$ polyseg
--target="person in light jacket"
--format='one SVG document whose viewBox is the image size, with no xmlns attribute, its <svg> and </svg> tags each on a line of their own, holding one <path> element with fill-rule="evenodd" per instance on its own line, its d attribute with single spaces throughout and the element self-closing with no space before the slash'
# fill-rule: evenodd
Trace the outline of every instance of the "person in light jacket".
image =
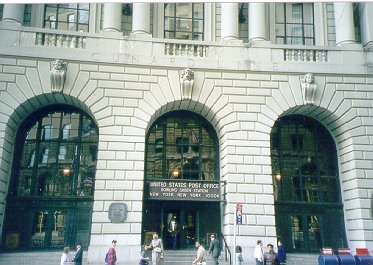
<svg viewBox="0 0 373 265">
<path fill-rule="evenodd" d="M 68 255 L 68 254 L 70 251 L 69 247 L 65 247 L 63 250 L 63 252 L 61 258 L 60 265 L 69 265 L 70 263 L 70 259 Z"/>
<path fill-rule="evenodd" d="M 263 244 L 261 240 L 258 240 L 254 250 L 254 255 L 256 263 L 256 265 L 263 265 L 263 250 L 262 248 Z"/>
<path fill-rule="evenodd" d="M 162 240 L 158 238 L 158 234 L 154 233 L 156 234 L 153 234 L 153 239 L 150 245 L 146 247 L 148 248 L 146 249 L 152 249 L 152 264 L 155 265 L 159 265 L 161 260 L 162 257 L 163 259 L 163 252 L 164 252 Z"/>
<path fill-rule="evenodd" d="M 196 259 L 194 261 L 193 259 L 192 265 L 206 265 L 206 261 L 205 257 L 206 253 L 205 250 L 198 240 L 195 244 L 195 247 L 198 248 L 197 253 Z"/>
</svg>

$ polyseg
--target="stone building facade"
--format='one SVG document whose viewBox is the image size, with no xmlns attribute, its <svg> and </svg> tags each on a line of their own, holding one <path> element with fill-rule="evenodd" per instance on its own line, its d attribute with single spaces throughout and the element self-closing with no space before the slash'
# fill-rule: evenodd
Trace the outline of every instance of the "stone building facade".
<svg viewBox="0 0 373 265">
<path fill-rule="evenodd" d="M 88 18 L 89 30 L 73 30 L 47 29 L 46 5 L 32 4 L 29 26 L 24 25 L 25 5 L 5 4 L 2 8 L 0 51 L 0 228 L 3 248 L 35 249 L 73 245 L 81 240 L 88 245 L 88 259 L 93 263 L 102 261 L 108 245 L 115 238 L 118 242 L 118 251 L 133 262 L 138 258 L 134 254 L 146 239 L 146 232 L 157 232 L 167 239 L 168 214 L 177 216 L 177 221 L 194 229 L 190 238 L 208 243 L 207 233 L 215 233 L 224 238 L 233 252 L 236 205 L 243 204 L 242 225 L 238 225 L 236 243 L 242 246 L 245 256 L 249 258 L 258 239 L 274 244 L 281 237 L 289 251 L 312 252 L 328 244 L 329 230 L 337 234 L 335 247 L 362 247 L 373 248 L 372 228 L 373 148 L 373 78 L 372 73 L 373 4 L 359 3 L 355 13 L 353 3 L 311 3 L 313 19 L 312 45 L 281 43 L 277 20 L 281 9 L 273 3 L 202 3 L 202 39 L 165 38 L 165 3 L 113 4 L 89 4 Z M 205 146 L 202 140 L 204 128 L 212 128 L 210 135 L 218 146 L 210 179 L 219 184 L 219 200 L 194 202 L 192 209 L 185 210 L 191 199 L 176 203 L 177 209 L 172 209 L 172 200 L 159 198 L 167 207 L 157 206 L 162 215 L 156 218 L 158 229 L 152 227 L 144 231 L 149 222 L 146 206 L 148 200 L 147 183 L 150 170 L 150 132 L 165 118 L 185 117 L 185 121 L 198 120 L 197 130 L 186 129 L 181 134 L 190 139 L 187 145 L 197 144 L 202 151 Z M 78 147 L 57 152 L 58 156 L 69 153 L 80 161 L 73 172 L 66 196 L 59 192 L 59 183 L 52 193 L 45 193 L 38 170 L 29 151 L 30 181 L 22 187 L 22 163 L 30 128 L 47 117 L 54 117 L 53 113 L 81 115 L 76 133 L 84 140 L 74 140 Z M 109 218 L 109 208 L 114 203 L 127 207 L 125 217 L 114 220 Z M 199 163 L 196 183 L 205 183 L 207 174 L 202 168 L 205 152 L 194 151 Z M 90 187 L 82 166 L 93 166 L 94 172 L 90 179 L 94 184 L 92 194 L 84 195 L 79 187 Z M 97 134 L 83 152 L 86 120 L 92 135 Z M 47 144 L 46 127 L 40 126 L 40 139 L 35 141 L 35 146 Z M 292 160 L 307 162 L 312 166 L 293 168 L 298 173 L 290 172 Z M 355 42 L 354 18 L 358 15 L 359 21 L 360 43 Z M 39 166 L 53 148 L 39 149 Z M 14 212 L 14 207 L 36 210 L 25 216 Z M 190 246 L 180 241 L 188 234 L 184 231 L 178 238 L 178 248 Z M 160 151 L 164 168 L 168 162 L 167 151 Z M 210 220 L 203 215 L 210 204 L 213 209 Z M 159 178 L 166 180 L 168 169 L 162 168 Z M 91 155 L 90 162 L 83 164 L 84 151 Z M 32 188 L 25 196 L 19 191 L 28 185 Z M 283 151 L 286 143 L 293 149 L 290 155 Z M 43 236 L 40 246 L 36 242 L 36 233 Z M 89 213 L 82 219 L 78 217 L 81 210 Z M 62 128 L 58 144 L 65 140 Z M 208 221 L 212 229 L 200 228 Z M 188 169 L 180 167 L 184 179 Z M 281 126 L 286 135 L 276 134 Z M 21 220 L 25 228 L 13 225 Z M 181 122 L 168 122 L 176 128 Z M 86 227 L 81 228 L 77 220 L 84 222 Z M 53 211 L 55 219 L 40 216 L 50 216 Z M 301 39 L 306 42 L 305 31 Z"/>
</svg>

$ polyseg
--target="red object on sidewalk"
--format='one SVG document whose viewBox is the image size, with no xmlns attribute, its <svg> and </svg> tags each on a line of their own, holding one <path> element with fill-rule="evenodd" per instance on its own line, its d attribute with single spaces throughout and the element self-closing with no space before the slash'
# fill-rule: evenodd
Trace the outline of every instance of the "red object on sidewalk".
<svg viewBox="0 0 373 265">
<path fill-rule="evenodd" d="M 356 255 L 363 256 L 369 256 L 369 252 L 367 248 L 356 248 Z"/>
</svg>

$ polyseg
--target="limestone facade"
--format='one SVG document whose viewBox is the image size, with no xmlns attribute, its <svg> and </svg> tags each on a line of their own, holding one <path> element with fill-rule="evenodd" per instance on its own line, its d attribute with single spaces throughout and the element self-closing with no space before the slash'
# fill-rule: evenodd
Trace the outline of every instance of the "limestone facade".
<svg viewBox="0 0 373 265">
<path fill-rule="evenodd" d="M 21 27 L 18 23 L 1 21 L 0 29 L 0 52 L 0 232 L 2 226 L 13 159 L 15 138 L 19 125 L 32 111 L 47 105 L 61 103 L 76 106 L 93 116 L 99 127 L 99 149 L 96 175 L 91 237 L 88 256 L 91 262 L 101 262 L 113 237 L 118 241 L 118 253 L 134 261 L 141 242 L 145 144 L 147 130 L 158 117 L 172 110 L 184 109 L 199 113 L 213 125 L 219 138 L 219 156 L 220 179 L 227 182 L 226 203 L 221 204 L 222 232 L 232 247 L 235 207 L 237 203 L 243 203 L 243 225 L 239 226 L 237 243 L 243 247 L 246 257 L 250 257 L 258 237 L 269 243 L 276 243 L 276 230 L 270 143 L 271 129 L 278 118 L 290 114 L 300 114 L 314 118 L 325 126 L 333 137 L 337 149 L 339 174 L 347 240 L 350 248 L 363 247 L 373 248 L 373 234 L 371 201 L 373 188 L 373 54 L 368 46 L 349 44 L 338 46 L 288 46 L 271 44 L 270 40 L 257 42 L 199 42 L 152 38 L 124 37 L 102 31 L 95 33 L 60 33 L 82 40 L 80 45 L 47 45 L 45 35 L 61 34 L 46 29 Z M 52 93 L 50 77 L 51 63 L 56 57 L 68 63 L 63 93 Z M 125 202 L 128 206 L 128 218 L 123 224 L 111 223 L 108 217 L 108 208 L 112 202 Z M 313 104 L 305 104 L 301 79 L 306 73 L 313 73 L 316 90 Z M 195 73 L 191 99 L 182 97 L 180 71 L 188 67 Z M 44 39 L 41 45 L 36 42 L 38 34 Z M 137 21 L 137 30 L 141 31 L 141 21 Z M 222 26 L 222 36 L 232 36 L 224 31 Z M 145 6 L 139 6 L 134 11 L 138 12 Z M 152 16 L 157 9 L 152 5 Z M 327 25 L 324 34 L 329 34 Z"/>
</svg>

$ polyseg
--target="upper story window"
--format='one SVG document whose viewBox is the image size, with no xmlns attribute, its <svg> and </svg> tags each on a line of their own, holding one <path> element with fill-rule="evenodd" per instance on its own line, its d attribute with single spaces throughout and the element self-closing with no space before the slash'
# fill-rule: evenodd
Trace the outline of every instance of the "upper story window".
<svg viewBox="0 0 373 265">
<path fill-rule="evenodd" d="M 164 6 L 164 37 L 172 39 L 199 40 L 203 40 L 204 30 L 204 3 L 166 3 Z"/>
<path fill-rule="evenodd" d="M 30 4 L 25 4 L 24 13 L 23 27 L 24 26 L 31 26 L 31 13 L 32 5 Z"/>
<path fill-rule="evenodd" d="M 74 3 L 68 3 L 64 4 L 49 4 L 45 5 L 44 24 L 44 28 L 63 30 L 88 32 L 89 28 L 89 12 L 90 10 L 89 3 L 80 3 L 82 4 Z"/>
<path fill-rule="evenodd" d="M 276 33 L 276 43 L 281 44 L 308 45 L 315 45 L 314 22 L 314 11 L 312 3 L 276 3 L 276 9 L 275 13 L 276 21 L 275 29 Z"/>
<path fill-rule="evenodd" d="M 4 18 L 3 17 L 3 14 L 4 4 L 0 4 L 0 19 Z"/>
</svg>

